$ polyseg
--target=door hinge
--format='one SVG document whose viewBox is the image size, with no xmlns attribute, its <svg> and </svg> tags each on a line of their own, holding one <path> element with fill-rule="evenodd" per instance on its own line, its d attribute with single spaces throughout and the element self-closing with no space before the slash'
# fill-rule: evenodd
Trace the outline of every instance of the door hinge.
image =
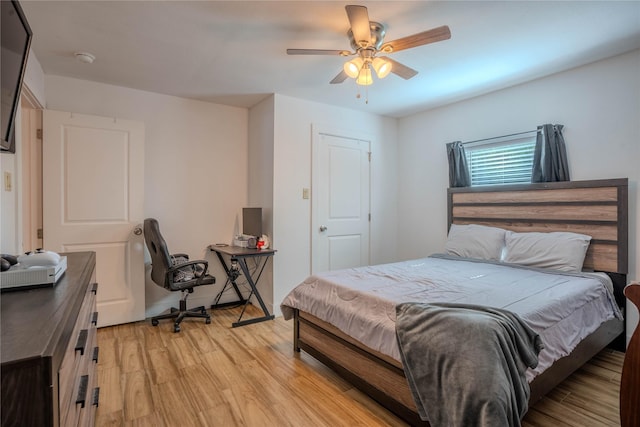
<svg viewBox="0 0 640 427">
<path fill-rule="evenodd" d="M 44 229 L 40 228 L 38 229 L 37 230 L 37 238 L 39 239 L 43 239 L 43 230 Z"/>
<path fill-rule="evenodd" d="M 371 152 L 368 152 L 368 161 L 371 162 Z"/>
<path fill-rule="evenodd" d="M 37 129 L 36 134 L 37 139 L 42 139 L 43 135 L 42 129 Z"/>
<path fill-rule="evenodd" d="M 368 220 L 370 223 L 371 219 L 371 213 L 369 213 L 368 216 Z"/>
</svg>

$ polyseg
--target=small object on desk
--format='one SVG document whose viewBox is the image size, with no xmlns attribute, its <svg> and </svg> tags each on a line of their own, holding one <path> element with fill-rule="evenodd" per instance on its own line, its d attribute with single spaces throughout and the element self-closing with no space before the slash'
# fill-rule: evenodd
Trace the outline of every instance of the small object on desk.
<svg viewBox="0 0 640 427">
<path fill-rule="evenodd" d="M 229 245 L 225 243 L 215 243 L 215 246 L 220 247 L 226 247 Z"/>
<path fill-rule="evenodd" d="M 223 288 L 216 297 L 211 307 L 213 309 L 227 307 L 235 305 L 242 304 L 243 308 L 237 322 L 232 323 L 232 327 L 236 327 L 245 325 L 274 319 L 275 316 L 270 313 L 263 300 L 256 286 L 270 257 L 274 255 L 276 251 L 273 249 L 252 249 L 244 247 L 234 246 L 221 247 L 214 245 L 210 245 L 209 249 L 215 252 L 224 270 L 227 275 L 227 279 Z M 245 320 L 241 320 L 252 296 L 256 298 L 264 315 L 259 317 Z M 219 303 L 221 296 L 230 284 L 239 298 L 235 301 L 223 303 Z M 240 291 L 236 282 L 240 275 L 244 276 L 251 290 L 249 295 L 246 299 Z M 255 258 L 257 261 L 252 275 L 247 264 L 247 258 Z M 230 262 L 228 263 L 225 256 L 229 257 Z"/>
<path fill-rule="evenodd" d="M 248 236 L 240 235 L 237 236 L 233 238 L 233 246 L 246 248 L 248 243 Z"/>
</svg>

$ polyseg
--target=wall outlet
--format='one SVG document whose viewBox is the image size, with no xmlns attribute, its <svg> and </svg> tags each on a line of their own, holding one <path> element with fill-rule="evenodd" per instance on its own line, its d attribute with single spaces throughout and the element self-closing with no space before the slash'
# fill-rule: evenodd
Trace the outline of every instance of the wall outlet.
<svg viewBox="0 0 640 427">
<path fill-rule="evenodd" d="M 304 199 L 309 199 L 310 197 L 310 189 L 308 188 L 303 188 L 302 197 Z"/>
</svg>

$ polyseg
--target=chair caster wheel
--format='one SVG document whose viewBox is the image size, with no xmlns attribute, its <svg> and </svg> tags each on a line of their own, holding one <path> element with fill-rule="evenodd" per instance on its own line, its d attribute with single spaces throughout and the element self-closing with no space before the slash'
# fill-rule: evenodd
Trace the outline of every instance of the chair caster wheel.
<svg viewBox="0 0 640 427">
<path fill-rule="evenodd" d="M 158 326 L 159 322 L 158 320 L 153 320 L 151 321 L 152 325 L 153 326 Z"/>
<path fill-rule="evenodd" d="M 211 324 L 211 320 L 210 318 L 206 318 L 205 323 L 207 324 Z"/>
<path fill-rule="evenodd" d="M 206 314 L 206 309 L 202 309 L 201 312 L 202 314 Z"/>
<path fill-rule="evenodd" d="M 174 333 L 177 333 L 181 331 L 179 330 L 181 330 L 179 325 L 174 325 Z"/>
</svg>

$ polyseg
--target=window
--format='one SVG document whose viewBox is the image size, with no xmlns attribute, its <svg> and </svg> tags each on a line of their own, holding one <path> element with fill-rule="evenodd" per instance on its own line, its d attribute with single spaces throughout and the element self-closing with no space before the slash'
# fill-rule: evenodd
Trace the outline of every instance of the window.
<svg viewBox="0 0 640 427">
<path fill-rule="evenodd" d="M 518 135 L 476 142 L 466 145 L 465 149 L 472 186 L 523 183 L 531 183 L 531 178 L 534 152 L 536 140 L 536 132 L 525 135 Z"/>
</svg>

